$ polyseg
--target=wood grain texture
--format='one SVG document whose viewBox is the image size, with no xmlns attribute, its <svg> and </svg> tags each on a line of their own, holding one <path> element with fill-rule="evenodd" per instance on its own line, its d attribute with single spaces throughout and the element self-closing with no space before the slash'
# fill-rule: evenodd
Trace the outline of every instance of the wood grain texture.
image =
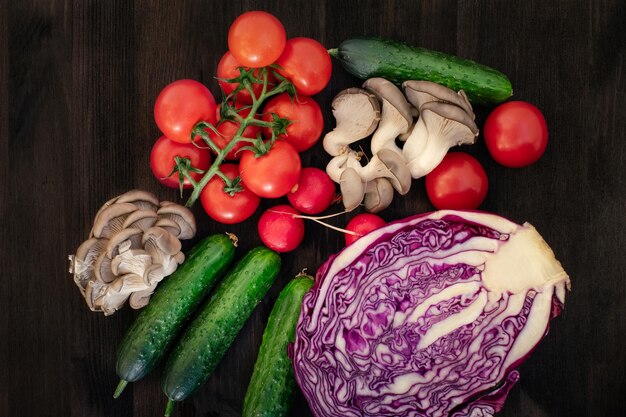
<svg viewBox="0 0 626 417">
<path fill-rule="evenodd" d="M 95 212 L 104 201 L 131 188 L 148 189 L 163 199 L 177 200 L 176 192 L 159 186 L 147 166 L 151 144 L 160 135 L 152 117 L 152 105 L 161 88 L 178 77 L 203 81 L 219 97 L 214 68 L 225 50 L 228 26 L 243 10 L 264 9 L 281 18 L 289 35 L 314 37 L 329 47 L 356 35 L 380 35 L 466 57 L 494 67 L 510 75 L 515 98 L 538 104 L 548 119 L 550 139 L 545 156 L 532 167 L 512 170 L 492 162 L 482 141 L 467 150 L 483 163 L 490 179 L 490 191 L 482 208 L 521 222 L 530 221 L 545 236 L 574 282 L 565 310 L 539 348 L 521 368 L 522 378 L 511 394 L 502 416 L 571 417 L 621 415 L 621 395 L 626 383 L 626 319 L 626 255 L 626 113 L 622 102 L 626 92 L 626 31 L 626 5 L 622 0 L 432 1 L 212 1 L 208 0 L 22 1 L 0 3 L 0 172 L 3 182 L 0 191 L 0 253 L 4 267 L 0 276 L 0 416 L 161 416 L 165 402 L 160 389 L 160 368 L 114 401 L 111 396 L 117 380 L 114 369 L 116 345 L 137 313 L 127 308 L 108 318 L 89 312 L 67 272 L 67 257 L 87 236 Z M 309 222 L 306 241 L 298 251 L 283 256 L 284 269 L 278 282 L 254 313 L 212 377 L 199 392 L 175 410 L 175 416 L 231 417 L 239 414 L 267 317 L 282 286 L 303 267 L 313 271 L 331 254 L 342 248 L 343 236 Z M 245 223 L 226 228 L 207 220 L 198 204 L 194 209 L 199 222 L 198 238 L 227 229 L 240 236 L 240 253 L 260 243 L 254 228 L 261 211 Z M 431 209 L 425 194 L 423 180 L 416 180 L 408 197 L 397 198 L 382 217 L 389 221 Z M 340 90 L 360 83 L 336 66 L 330 85 L 316 97 L 323 108 L 327 132 L 334 126 L 329 101 Z M 303 164 L 323 167 L 328 160 L 320 144 L 303 154 Z M 304 398 L 298 394 L 292 416 L 311 416 Z M 479 127 L 490 109 L 477 108 Z M 336 226 L 345 224 L 350 215 L 331 220 Z M 262 209 L 277 203 L 265 200 Z"/>
</svg>

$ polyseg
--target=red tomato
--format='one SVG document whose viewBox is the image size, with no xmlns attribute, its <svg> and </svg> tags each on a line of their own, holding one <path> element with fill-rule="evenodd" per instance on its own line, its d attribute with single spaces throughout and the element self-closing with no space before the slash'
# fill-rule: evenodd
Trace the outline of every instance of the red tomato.
<svg viewBox="0 0 626 417">
<path fill-rule="evenodd" d="M 357 233 L 358 235 L 345 234 L 346 247 L 352 243 L 368 233 L 385 225 L 387 223 L 381 218 L 374 214 L 366 213 L 365 213 L 354 216 L 349 222 L 346 227 L 347 230 Z"/>
<path fill-rule="evenodd" d="M 294 147 L 288 143 L 278 140 L 266 154 L 256 157 L 252 151 L 248 150 L 244 150 L 240 163 L 240 171 L 242 180 L 250 190 L 261 197 L 270 198 L 277 198 L 285 195 L 297 184 L 301 170 L 301 161 L 298 153 Z"/>
<path fill-rule="evenodd" d="M 173 141 L 163 136 L 154 143 L 150 157 L 150 165 L 153 173 L 157 180 L 167 187 L 174 188 L 179 188 L 179 172 L 169 176 L 176 164 L 174 159 L 176 156 L 189 159 L 193 167 L 207 171 L 211 164 L 211 157 L 209 151 L 196 146 L 191 143 L 185 144 Z M 189 173 L 195 181 L 199 181 L 203 174 L 199 173 Z M 192 185 L 186 177 L 183 184 L 183 188 L 192 188 Z"/>
<path fill-rule="evenodd" d="M 217 67 L 217 74 L 218 82 L 226 96 L 231 93 L 238 87 L 239 83 L 229 83 L 220 79 L 232 79 L 240 76 L 240 72 L 238 68 L 242 66 L 228 50 L 221 59 Z M 238 92 L 236 98 L 237 102 L 243 104 L 252 104 L 252 98 L 249 91 L 244 88 Z M 252 83 L 252 89 L 256 97 L 259 97 L 262 91 L 263 85 L 258 83 Z M 275 79 L 270 72 L 268 75 L 268 89 L 275 83 Z M 258 70 L 255 70 L 254 75 L 258 78 L 262 77 L 258 74 Z"/>
<path fill-rule="evenodd" d="M 221 123 L 216 127 L 219 134 L 212 130 L 207 128 L 206 130 L 212 140 L 220 149 L 224 149 L 233 138 L 237 132 L 240 126 L 238 122 L 227 120 Z M 235 145 L 233 149 L 226 154 L 226 159 L 231 160 L 236 160 L 240 158 L 243 153 L 239 151 L 242 147 L 251 145 L 247 142 L 242 141 Z M 261 127 L 249 125 L 246 128 L 243 133 L 243 137 L 253 139 L 257 137 L 261 130 Z M 250 108 L 239 110 L 238 112 L 242 117 L 246 117 L 250 112 Z M 237 104 L 235 107 L 239 107 Z"/>
<path fill-rule="evenodd" d="M 298 210 L 306 214 L 317 214 L 326 210 L 336 197 L 335 188 L 335 184 L 330 178 L 326 172 L 320 169 L 312 167 L 302 168 L 299 180 L 296 186 L 287 196 L 290 203 Z"/>
<path fill-rule="evenodd" d="M 155 103 L 154 112 L 156 124 L 166 137 L 177 142 L 190 143 L 192 129 L 199 121 L 206 121 L 210 123 L 215 123 L 215 114 L 216 104 L 213 96 L 207 87 L 197 81 L 186 79 L 173 82 L 165 87 L 160 93 Z"/>
<path fill-rule="evenodd" d="M 278 252 L 288 252 L 297 248 L 303 240 L 304 234 L 304 222 L 302 218 L 298 217 L 299 212 L 289 205 L 279 205 L 269 209 L 261 215 L 258 225 L 258 232 L 263 243 L 269 248 Z"/>
<path fill-rule="evenodd" d="M 425 184 L 428 196 L 432 204 L 438 209 L 477 209 L 485 199 L 488 189 L 488 181 L 487 176 L 480 162 L 470 155 L 463 152 L 452 152 L 447 154 L 438 166 L 426 176 Z"/>
<path fill-rule="evenodd" d="M 234 21 L 229 30 L 228 35 L 228 46 L 230 51 L 238 62 L 247 67 L 256 68 L 267 66 L 275 62 L 281 55 L 285 47 L 286 41 L 286 32 L 281 22 L 274 16 L 266 12 L 260 11 L 251 11 L 242 14 Z"/>
<path fill-rule="evenodd" d="M 203 189 L 200 196 L 201 202 L 207 214 L 213 219 L 221 223 L 228 224 L 238 223 L 250 217 L 256 210 L 260 203 L 260 198 L 249 190 L 242 184 L 243 190 L 236 193 L 232 196 L 224 191 L 225 184 L 222 178 L 214 176 Z M 239 176 L 239 170 L 237 165 L 233 164 L 221 164 L 220 169 L 228 178 L 233 179 Z"/>
<path fill-rule="evenodd" d="M 332 69 L 332 61 L 325 47 L 317 41 L 309 38 L 300 37 L 289 39 L 286 43 L 283 53 L 276 62 L 281 68 L 277 71 L 293 83 L 298 93 L 309 96 L 316 94 L 323 90 L 330 81 Z"/>
<path fill-rule="evenodd" d="M 299 96 L 293 99 L 286 93 L 282 93 L 271 99 L 264 108 L 264 113 L 262 119 L 269 122 L 273 120 L 272 112 L 292 122 L 287 126 L 285 134 L 278 135 L 279 137 L 290 143 L 300 152 L 308 149 L 314 145 L 319 139 L 324 129 L 323 115 L 319 106 L 313 98 L 304 96 Z M 271 129 L 264 127 L 263 132 L 266 138 L 271 138 Z"/>
<path fill-rule="evenodd" d="M 484 134 L 485 142 L 490 153 L 497 162 L 505 166 L 515 168 L 527 166 L 537 161 L 544 153 L 547 145 L 548 135 L 546 121 L 540 110 L 530 103 L 519 101 L 511 101 L 496 107 L 487 117 L 484 127 Z"/>
</svg>

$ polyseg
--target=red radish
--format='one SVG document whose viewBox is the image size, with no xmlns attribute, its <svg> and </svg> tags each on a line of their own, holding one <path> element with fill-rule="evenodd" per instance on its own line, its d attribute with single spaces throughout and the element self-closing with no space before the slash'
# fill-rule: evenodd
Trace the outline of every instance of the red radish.
<svg viewBox="0 0 626 417">
<path fill-rule="evenodd" d="M 386 223 L 383 219 L 376 215 L 368 213 L 364 213 L 354 216 L 349 222 L 346 227 L 347 230 L 357 233 L 355 235 L 349 234 L 345 234 L 346 247 L 361 237 L 372 231 L 385 225 Z"/>
<path fill-rule="evenodd" d="M 299 217 L 300 212 L 288 205 L 279 205 L 271 208 L 264 212 L 260 218 L 258 224 L 258 231 L 261 239 L 267 247 L 278 252 L 288 252 L 297 248 L 303 240 L 304 234 L 304 220 Z"/>
<path fill-rule="evenodd" d="M 298 183 L 287 196 L 288 199 L 292 206 L 301 212 L 307 214 L 318 214 L 326 210 L 331 204 L 336 196 L 335 189 L 335 185 L 326 172 L 320 169 L 312 167 L 308 167 L 302 169 Z"/>
</svg>

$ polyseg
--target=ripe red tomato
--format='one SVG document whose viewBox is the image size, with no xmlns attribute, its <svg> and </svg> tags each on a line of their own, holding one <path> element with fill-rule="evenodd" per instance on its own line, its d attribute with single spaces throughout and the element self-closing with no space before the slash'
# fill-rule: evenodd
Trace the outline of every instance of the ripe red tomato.
<svg viewBox="0 0 626 417">
<path fill-rule="evenodd" d="M 425 184 L 428 196 L 432 204 L 438 209 L 477 209 L 485 198 L 488 190 L 488 181 L 487 176 L 480 162 L 470 155 L 463 152 L 452 152 L 447 154 L 438 166 L 426 176 Z"/>
<path fill-rule="evenodd" d="M 226 96 L 231 93 L 238 87 L 239 83 L 229 83 L 222 80 L 223 79 L 232 79 L 240 76 L 240 72 L 238 68 L 242 66 L 228 50 L 220 60 L 217 67 L 217 74 L 218 82 Z M 252 104 L 252 98 L 249 91 L 244 88 L 237 93 L 236 99 L 238 103 L 245 104 Z M 259 97 L 262 90 L 263 85 L 259 83 L 252 83 L 252 89 L 256 97 Z M 271 72 L 268 75 L 268 89 L 276 82 Z M 254 76 L 260 79 L 259 71 L 255 69 Z"/>
<path fill-rule="evenodd" d="M 304 222 L 302 218 L 298 217 L 299 212 L 289 205 L 279 205 L 269 209 L 261 215 L 258 225 L 258 232 L 263 243 L 269 248 L 278 252 L 288 252 L 297 248 L 303 240 L 304 234 Z"/>
<path fill-rule="evenodd" d="M 193 167 L 207 171 L 211 164 L 211 157 L 209 151 L 196 146 L 191 143 L 185 144 L 173 141 L 163 136 L 154 143 L 150 157 L 150 164 L 152 172 L 159 182 L 170 188 L 179 188 L 179 172 L 169 176 L 176 164 L 174 159 L 176 156 L 189 159 Z M 202 173 L 189 173 L 195 181 L 199 181 L 202 176 Z M 192 185 L 186 177 L 183 184 L 183 188 L 192 188 Z"/>
<path fill-rule="evenodd" d="M 326 210 L 336 197 L 335 188 L 335 184 L 326 172 L 318 168 L 310 167 L 302 169 L 298 183 L 287 196 L 289 201 L 293 207 L 306 214 L 317 214 Z"/>
<path fill-rule="evenodd" d="M 288 39 L 283 52 L 276 62 L 281 68 L 277 71 L 293 83 L 298 93 L 309 96 L 316 94 L 323 90 L 330 81 L 332 69 L 332 62 L 329 54 L 325 47 L 317 41 L 313 39 L 302 37 Z"/>
<path fill-rule="evenodd" d="M 225 120 L 216 127 L 219 134 L 212 130 L 207 128 L 206 130 L 212 140 L 220 149 L 224 149 L 233 138 L 241 125 L 237 122 L 228 120 Z M 231 160 L 236 160 L 240 158 L 243 153 L 239 151 L 242 147 L 251 145 L 250 143 L 241 141 L 233 149 L 226 154 L 226 159 Z M 252 139 L 256 138 L 261 131 L 261 127 L 249 125 L 246 128 L 243 133 L 243 137 Z M 250 108 L 245 108 L 237 112 L 243 117 L 246 117 L 250 112 Z M 234 106 L 237 108 L 240 106 L 236 105 Z"/>
<path fill-rule="evenodd" d="M 357 233 L 358 235 L 345 234 L 346 247 L 352 243 L 368 233 L 385 225 L 387 223 L 381 218 L 374 214 L 364 213 L 355 216 L 347 223 L 346 230 L 348 230 Z"/>
<path fill-rule="evenodd" d="M 285 195 L 297 184 L 301 170 L 301 161 L 298 153 L 294 147 L 288 143 L 277 140 L 266 154 L 256 157 L 252 151 L 248 150 L 244 151 L 240 161 L 240 172 L 242 180 L 250 190 L 261 197 L 270 198 L 277 198 Z"/>
<path fill-rule="evenodd" d="M 236 193 L 232 196 L 224 191 L 225 184 L 222 178 L 214 176 L 203 189 L 200 196 L 201 202 L 207 214 L 213 219 L 221 223 L 228 224 L 238 223 L 250 217 L 256 210 L 260 203 L 260 198 L 240 183 L 245 188 L 241 191 Z M 237 165 L 233 164 L 221 164 L 220 169 L 228 178 L 233 179 L 239 176 L 239 170 Z"/>
<path fill-rule="evenodd" d="M 324 128 L 323 116 L 320 107 L 313 98 L 304 96 L 298 96 L 293 99 L 286 93 L 282 93 L 271 99 L 264 108 L 264 113 L 262 119 L 269 122 L 273 120 L 272 112 L 292 122 L 286 127 L 286 134 L 279 135 L 279 138 L 283 139 L 291 144 L 300 152 L 309 149 L 319 140 Z M 266 138 L 271 138 L 271 129 L 264 127 L 263 132 Z"/>
<path fill-rule="evenodd" d="M 215 114 L 216 104 L 213 96 L 207 87 L 197 81 L 186 79 L 173 82 L 165 87 L 160 93 L 155 103 L 154 112 L 156 124 L 164 135 L 175 142 L 190 143 L 192 129 L 200 121 L 215 123 Z"/>
<path fill-rule="evenodd" d="M 267 66 L 275 62 L 281 55 L 285 47 L 286 41 L 286 32 L 281 22 L 274 15 L 261 11 L 251 11 L 242 14 L 234 20 L 230 28 L 228 34 L 228 46 L 230 51 L 238 62 L 247 67 L 256 68 Z"/>
<path fill-rule="evenodd" d="M 484 134 L 485 142 L 490 153 L 495 160 L 505 166 L 515 168 L 527 166 L 537 161 L 544 153 L 547 145 L 548 135 L 546 121 L 540 110 L 535 106 L 529 103 L 520 101 L 511 101 L 496 107 L 487 117 L 484 127 Z"/>
</svg>

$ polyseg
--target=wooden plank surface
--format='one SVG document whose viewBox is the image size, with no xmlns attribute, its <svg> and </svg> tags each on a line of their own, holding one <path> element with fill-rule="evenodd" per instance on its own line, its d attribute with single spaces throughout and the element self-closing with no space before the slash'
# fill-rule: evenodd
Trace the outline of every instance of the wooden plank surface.
<svg viewBox="0 0 626 417">
<path fill-rule="evenodd" d="M 207 0 L 33 1 L 3 1 L 0 6 L 0 211 L 2 219 L 0 249 L 2 258 L 0 324 L 0 416 L 160 416 L 165 403 L 159 384 L 160 368 L 115 400 L 110 397 L 116 384 L 115 353 L 119 340 L 137 313 L 127 308 L 108 318 L 88 311 L 67 272 L 67 258 L 86 237 L 96 210 L 106 200 L 132 188 L 148 189 L 163 199 L 177 199 L 176 192 L 159 186 L 147 166 L 151 145 L 159 134 L 151 114 L 155 97 L 165 84 L 183 77 L 201 80 L 219 97 L 219 89 L 213 77 L 218 60 L 225 50 L 228 26 L 240 12 L 262 8 L 282 19 L 289 36 L 313 36 L 329 48 L 354 35 L 380 35 L 459 55 L 498 68 L 511 78 L 516 99 L 531 101 L 542 109 L 548 121 L 550 138 L 546 154 L 536 165 L 514 171 L 492 162 L 481 139 L 469 151 L 483 163 L 490 179 L 490 191 L 482 208 L 537 227 L 571 276 L 573 285 L 563 316 L 554 322 L 550 333 L 521 370 L 522 378 L 511 393 L 502 416 L 569 417 L 620 415 L 622 390 L 625 386 L 626 240 L 626 114 L 623 103 L 626 92 L 626 31 L 626 5 L 622 0 L 588 1 L 333 1 L 213 1 Z M 284 267 L 279 281 L 253 315 L 210 380 L 197 394 L 176 409 L 175 416 L 238 416 L 269 311 L 281 287 L 303 267 L 313 272 L 328 256 L 341 248 L 343 236 L 310 223 L 304 245 L 296 252 L 283 256 Z M 408 197 L 397 198 L 382 217 L 391 220 L 432 209 L 425 195 L 423 180 L 416 180 Z M 333 126 L 329 102 L 339 90 L 360 83 L 336 65 L 330 85 L 316 97 L 324 111 L 327 132 Z M 227 228 L 240 236 L 242 251 L 260 243 L 254 228 L 259 212 L 250 221 Z M 197 204 L 198 237 L 227 229 L 207 219 Z M 319 145 L 303 154 L 303 165 L 324 167 L 328 159 Z M 310 416 L 305 400 L 299 393 L 292 416 Z M 479 127 L 490 109 L 477 108 Z M 332 221 L 343 226 L 350 215 Z"/>
</svg>

